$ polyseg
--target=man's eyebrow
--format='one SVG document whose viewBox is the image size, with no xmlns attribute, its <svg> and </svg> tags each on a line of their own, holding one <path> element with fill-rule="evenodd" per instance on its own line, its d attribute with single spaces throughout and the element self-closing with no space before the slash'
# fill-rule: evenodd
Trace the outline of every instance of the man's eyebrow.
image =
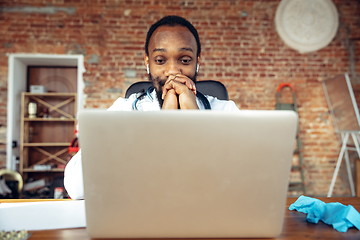
<svg viewBox="0 0 360 240">
<path fill-rule="evenodd" d="M 188 48 L 186 47 L 182 48 L 180 48 L 179 51 L 188 51 L 193 52 L 193 49 L 189 47 Z"/>
<path fill-rule="evenodd" d="M 184 48 L 179 48 L 178 51 L 187 51 L 194 52 L 192 48 L 188 47 L 182 47 Z M 154 48 L 153 52 L 167 52 L 167 50 L 163 48 Z"/>
<path fill-rule="evenodd" d="M 167 50 L 163 48 L 154 48 L 153 52 L 167 52 Z"/>
</svg>

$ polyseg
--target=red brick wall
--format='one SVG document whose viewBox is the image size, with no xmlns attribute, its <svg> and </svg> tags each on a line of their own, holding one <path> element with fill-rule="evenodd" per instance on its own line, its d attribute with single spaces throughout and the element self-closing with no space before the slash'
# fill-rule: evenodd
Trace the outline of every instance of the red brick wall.
<svg viewBox="0 0 360 240">
<path fill-rule="evenodd" d="M 334 0 L 340 16 L 340 26 L 335 38 L 327 47 L 316 52 L 300 54 L 286 46 L 276 32 L 274 19 L 279 0 L 184 0 L 180 1 L 158 0 L 25 0 L 2 0 L 1 4 L 0 23 L 0 123 L 6 125 L 7 74 L 8 60 L 7 54 L 16 53 L 83 54 L 85 58 L 86 107 L 109 107 L 116 98 L 124 95 L 125 89 L 133 82 L 146 79 L 143 47 L 147 30 L 152 23 L 164 16 L 174 14 L 183 16 L 193 23 L 199 32 L 203 50 L 199 79 L 215 79 L 224 83 L 229 91 L 230 98 L 242 109 L 274 109 L 276 90 L 279 83 L 288 82 L 295 86 L 300 120 L 301 139 L 303 143 L 307 187 L 309 195 L 323 195 L 327 193 L 339 150 L 339 146 L 321 85 L 318 81 L 346 72 L 350 72 L 349 49 L 349 42 L 355 44 L 355 62 L 356 74 L 360 76 L 360 42 L 355 40 L 360 38 L 360 3 L 356 0 Z M 349 186 L 343 165 L 335 189 L 335 195 L 349 194 Z M 136 78 L 125 78 L 125 69 L 137 70 Z M 360 85 L 354 80 L 353 85 L 359 102 Z M 26 13 L 21 7 L 32 7 L 33 13 Z M 36 9 L 45 9 L 45 13 L 35 13 Z M 54 15 L 49 10 L 58 10 Z"/>
</svg>

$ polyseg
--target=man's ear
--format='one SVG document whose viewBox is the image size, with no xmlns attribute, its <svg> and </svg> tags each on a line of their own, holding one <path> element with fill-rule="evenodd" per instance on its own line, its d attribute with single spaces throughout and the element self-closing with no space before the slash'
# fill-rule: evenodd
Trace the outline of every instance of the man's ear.
<svg viewBox="0 0 360 240">
<path fill-rule="evenodd" d="M 201 60 L 201 56 L 200 54 L 197 58 L 197 67 L 196 65 L 197 72 L 198 74 L 198 70 L 200 67 Z"/>
<path fill-rule="evenodd" d="M 150 73 L 149 68 L 149 58 L 146 54 L 146 52 L 144 56 L 144 61 L 147 72 L 148 75 Z"/>
<path fill-rule="evenodd" d="M 145 52 L 144 57 L 145 68 L 149 63 L 149 58 L 146 54 Z"/>
</svg>

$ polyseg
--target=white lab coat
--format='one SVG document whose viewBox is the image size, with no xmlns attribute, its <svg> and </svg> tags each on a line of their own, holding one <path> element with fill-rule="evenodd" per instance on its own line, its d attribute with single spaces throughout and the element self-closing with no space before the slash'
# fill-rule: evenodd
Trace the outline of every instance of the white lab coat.
<svg viewBox="0 0 360 240">
<path fill-rule="evenodd" d="M 69 195 L 73 199 L 84 199 L 83 180 L 82 168 L 81 149 L 77 154 L 73 156 L 66 166 L 64 176 L 64 185 Z M 238 111 L 238 109 L 233 101 L 228 101 L 220 100 L 211 96 L 206 96 L 209 102 L 212 110 L 221 111 Z M 147 96 L 137 102 L 137 109 L 141 111 L 150 111 L 161 110 L 156 96 L 155 90 L 151 93 L 152 99 Z M 108 108 L 108 111 L 132 111 L 133 109 L 132 105 L 136 98 L 136 94 L 131 94 L 128 99 L 122 98 L 118 98 L 110 108 Z M 197 98 L 197 103 L 201 111 L 205 109 L 202 103 Z"/>
</svg>

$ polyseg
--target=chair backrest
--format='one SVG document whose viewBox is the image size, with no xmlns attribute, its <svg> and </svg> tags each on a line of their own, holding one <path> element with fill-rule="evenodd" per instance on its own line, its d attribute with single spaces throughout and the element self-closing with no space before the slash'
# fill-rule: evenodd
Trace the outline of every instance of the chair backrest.
<svg viewBox="0 0 360 240">
<path fill-rule="evenodd" d="M 209 95 L 215 97 L 216 97 L 221 100 L 228 100 L 228 93 L 226 88 L 221 82 L 212 80 L 206 80 L 204 81 L 197 81 L 196 84 L 197 91 L 198 91 L 205 95 Z M 131 94 L 139 92 L 143 90 L 146 92 L 146 91 L 152 84 L 151 82 L 147 81 L 142 81 L 134 83 L 127 89 L 125 96 L 127 99 Z"/>
</svg>

